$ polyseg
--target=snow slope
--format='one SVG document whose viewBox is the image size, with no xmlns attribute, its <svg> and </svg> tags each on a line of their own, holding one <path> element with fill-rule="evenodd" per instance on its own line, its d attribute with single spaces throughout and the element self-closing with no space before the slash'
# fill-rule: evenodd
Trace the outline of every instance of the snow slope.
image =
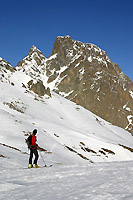
<svg viewBox="0 0 133 200">
<path fill-rule="evenodd" d="M 116 199 L 120 200 L 124 199 L 129 200 L 133 198 L 132 186 L 133 166 L 132 168 L 133 160 L 132 148 L 133 146 L 133 138 L 130 133 L 118 127 L 114 126 L 90 112 L 53 92 L 51 99 L 49 96 L 39 97 L 21 86 L 22 82 L 26 84 L 29 80 L 29 76 L 25 75 L 21 72 L 16 72 L 13 74 L 6 74 L 10 81 L 0 82 L 0 118 L 1 122 L 0 131 L 0 200 L 6 199 L 15 200 L 42 199 L 51 200 L 55 199 L 59 200 L 61 199 L 72 200 L 76 199 L 91 200 L 112 200 Z M 44 163 L 41 156 L 42 155 L 47 165 L 54 165 L 49 168 L 27 169 L 29 155 L 25 141 L 26 135 L 36 127 L 38 131 L 38 145 L 46 150 L 41 153 L 38 164 L 43 167 Z"/>
<path fill-rule="evenodd" d="M 13 169 L 6 169 L 0 170 L 0 200 L 8 199 L 13 200 L 41 200 L 39 199 L 47 200 L 82 200 L 80 199 L 87 200 L 133 200 L 133 184 L 132 180 L 133 176 L 133 163 L 131 160 L 130 162 L 100 163 L 89 165 L 72 165 L 58 166 L 54 166 L 50 168 L 30 169 L 19 169 L 21 168 Z"/>
<path fill-rule="evenodd" d="M 1 120 L 0 135 L 0 143 L 9 145 L 17 148 L 25 152 L 27 149 L 25 142 L 26 134 L 36 128 L 38 129 L 38 142 L 40 146 L 44 148 L 49 152 L 51 152 L 50 157 L 55 160 L 62 163 L 93 162 L 118 161 L 129 160 L 133 160 L 133 156 L 131 151 L 122 147 L 128 147 L 132 148 L 133 144 L 133 138 L 130 133 L 129 133 L 123 129 L 116 127 L 98 117 L 92 113 L 62 97 L 52 92 L 52 98 L 45 95 L 44 97 L 39 97 L 32 92 L 27 90 L 21 86 L 21 82 L 20 81 L 22 76 L 21 72 L 17 72 L 11 80 L 15 85 L 13 86 L 6 83 L 0 83 L 0 116 Z M 23 77 L 23 82 L 28 80 L 28 76 Z"/>
</svg>

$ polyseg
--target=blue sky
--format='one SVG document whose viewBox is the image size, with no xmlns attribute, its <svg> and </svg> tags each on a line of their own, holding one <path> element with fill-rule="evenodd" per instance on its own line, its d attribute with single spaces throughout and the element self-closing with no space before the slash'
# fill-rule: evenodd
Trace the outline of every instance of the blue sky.
<svg viewBox="0 0 133 200">
<path fill-rule="evenodd" d="M 0 57 L 11 63 L 14 66 L 26 56 L 33 44 L 38 47 L 46 57 L 49 57 L 52 51 L 54 42 L 57 36 L 62 35 L 70 35 L 72 39 L 78 40 L 85 43 L 93 43 L 105 51 L 112 61 L 117 63 L 125 74 L 133 80 L 133 0 L 66 0 L 68 1 L 58 0 L 49 1 L 41 0 L 0 0 Z"/>
</svg>

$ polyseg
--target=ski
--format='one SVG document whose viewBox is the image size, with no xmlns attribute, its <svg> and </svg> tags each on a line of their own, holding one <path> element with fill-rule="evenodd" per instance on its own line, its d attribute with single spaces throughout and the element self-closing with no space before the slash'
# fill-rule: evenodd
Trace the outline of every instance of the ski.
<svg viewBox="0 0 133 200">
<path fill-rule="evenodd" d="M 45 165 L 43 166 L 39 166 L 35 168 L 34 167 L 30 168 L 29 167 L 25 168 L 22 169 L 35 169 L 44 168 L 48 168 L 54 166 L 52 165 Z"/>
<path fill-rule="evenodd" d="M 51 165 L 46 165 L 37 167 L 38 168 L 51 167 L 53 166 Z"/>
<path fill-rule="evenodd" d="M 52 167 L 52 165 L 46 165 L 42 166 L 34 167 L 29 168 L 29 167 L 25 169 L 37 169 L 47 167 Z"/>
</svg>

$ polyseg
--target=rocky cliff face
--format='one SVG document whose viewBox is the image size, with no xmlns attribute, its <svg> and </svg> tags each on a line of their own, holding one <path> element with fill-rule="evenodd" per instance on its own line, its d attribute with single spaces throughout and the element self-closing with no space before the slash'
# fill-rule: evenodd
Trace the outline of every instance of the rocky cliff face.
<svg viewBox="0 0 133 200">
<path fill-rule="evenodd" d="M 97 115 L 110 122 L 115 125 L 119 126 L 133 133 L 133 82 L 123 73 L 118 65 L 112 62 L 105 52 L 93 44 L 85 44 L 81 42 L 73 40 L 69 35 L 64 37 L 57 37 L 54 44 L 51 56 L 47 59 L 34 45 L 30 50 L 28 56 L 23 59 L 14 69 L 10 69 L 10 76 L 15 71 L 20 71 L 30 77 L 30 81 L 28 78 L 27 85 L 22 85 L 36 93 L 41 96 L 47 93 L 50 97 L 50 90 L 53 90 L 61 95 L 91 111 Z M 10 64 L 5 61 L 4 62 L 1 58 L 0 64 L 5 67 L 0 69 L 1 70 L 8 70 L 11 68 Z M 4 72 L 2 76 L 6 76 Z"/>
<path fill-rule="evenodd" d="M 61 73 L 59 78 L 55 85 L 55 91 L 89 110 L 106 120 L 116 125 L 126 129 L 133 133 L 132 121 L 133 119 L 133 83 L 121 70 L 118 65 L 112 62 L 107 55 L 105 51 L 92 44 L 84 44 L 80 42 L 73 40 L 68 36 L 64 37 L 58 37 L 55 42 L 53 48 L 52 55 L 56 55 L 55 59 L 49 64 L 49 69 L 55 69 L 55 72 L 63 67 L 67 66 L 67 68 Z"/>
</svg>

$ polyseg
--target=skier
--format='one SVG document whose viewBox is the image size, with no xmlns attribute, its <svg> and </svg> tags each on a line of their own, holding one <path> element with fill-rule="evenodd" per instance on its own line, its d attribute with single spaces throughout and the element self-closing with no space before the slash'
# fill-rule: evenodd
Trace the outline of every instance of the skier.
<svg viewBox="0 0 133 200">
<path fill-rule="evenodd" d="M 29 168 L 33 168 L 31 167 L 35 168 L 39 167 L 37 164 L 38 159 L 39 155 L 38 156 L 37 146 L 39 145 L 36 144 L 37 138 L 36 140 L 37 129 L 34 129 L 32 134 L 32 138 L 30 147 L 30 151 L 29 164 Z M 35 159 L 34 158 L 34 163 L 32 166 L 32 161 L 33 155 L 34 153 Z"/>
</svg>

